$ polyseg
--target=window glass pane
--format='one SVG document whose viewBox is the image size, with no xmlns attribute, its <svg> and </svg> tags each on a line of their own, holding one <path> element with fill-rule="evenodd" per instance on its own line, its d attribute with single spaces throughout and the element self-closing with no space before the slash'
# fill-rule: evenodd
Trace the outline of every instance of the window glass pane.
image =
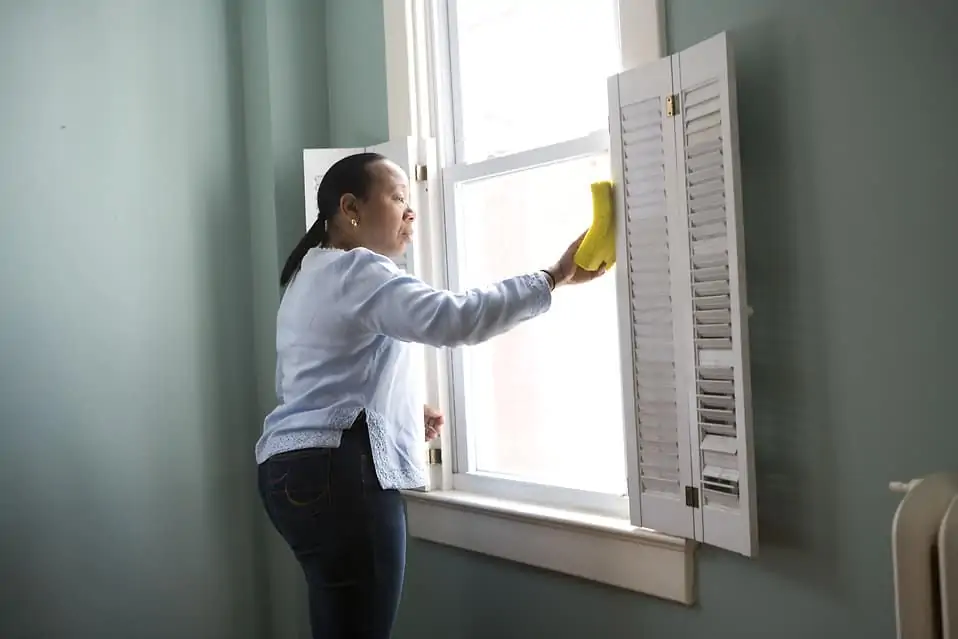
<svg viewBox="0 0 958 639">
<path fill-rule="evenodd" d="M 615 279 L 611 273 L 590 284 L 565 287 L 556 292 L 550 312 L 484 344 L 464 350 L 466 424 L 475 453 L 476 470 L 561 486 L 621 494 L 626 490 Z M 567 245 L 591 224 L 591 182 L 610 176 L 608 154 L 553 164 L 459 185 L 456 200 L 461 242 L 460 272 L 463 286 L 478 286 L 552 265 Z"/>
<path fill-rule="evenodd" d="M 459 105 L 465 156 L 459 160 L 470 162 L 576 138 L 607 127 L 607 78 L 621 70 L 615 0 L 457 0 L 456 7 L 458 70 L 460 93 Z"/>
</svg>

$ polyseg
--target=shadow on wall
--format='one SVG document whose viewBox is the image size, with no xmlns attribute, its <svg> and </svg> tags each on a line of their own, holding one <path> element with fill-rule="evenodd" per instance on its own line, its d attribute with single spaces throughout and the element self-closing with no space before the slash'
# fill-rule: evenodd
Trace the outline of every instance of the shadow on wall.
<svg viewBox="0 0 958 639">
<path fill-rule="evenodd" d="M 203 432 L 206 455 L 205 507 L 218 526 L 210 531 L 210 547 L 217 549 L 226 583 L 248 588 L 227 599 L 227 608 L 244 602 L 255 612 L 256 630 L 236 627 L 237 614 L 223 622 L 237 638 L 252 631 L 258 637 L 269 633 L 269 584 L 266 545 L 261 533 L 262 511 L 259 505 L 253 447 L 261 429 L 257 406 L 255 366 L 253 304 L 250 285 L 254 276 L 250 259 L 251 213 L 247 185 L 244 91 L 242 72 L 243 51 L 239 30 L 241 11 L 238 4 L 226 4 L 235 36 L 226 39 L 224 57 L 231 62 L 231 79 L 223 87 L 228 93 L 229 124 L 208 127 L 226 137 L 221 140 L 229 164 L 216 165 L 215 170 L 195 174 L 196 192 L 202 194 L 195 208 L 203 212 L 204 225 L 193 237 L 196 253 L 206 259 L 198 270 L 207 277 L 197 288 L 196 304 L 206 321 L 196 328 L 206 349 L 201 358 L 204 369 L 200 377 L 203 395 L 209 395 Z"/>
<path fill-rule="evenodd" d="M 814 122 L 788 123 L 789 118 L 808 118 L 813 109 L 808 103 L 810 80 L 807 67 L 782 51 L 796 36 L 772 20 L 741 28 L 731 34 L 736 47 L 738 95 L 749 300 L 755 311 L 750 323 L 750 342 L 758 495 L 760 562 L 776 573 L 789 574 L 821 589 L 838 590 L 838 502 L 833 488 L 839 481 L 838 454 L 833 436 L 835 425 L 827 363 L 824 297 L 819 284 L 826 279 L 818 236 L 825 232 L 815 179 L 809 139 L 794 135 L 796 129 L 814 130 Z M 800 308 L 794 304 L 799 298 L 805 302 Z"/>
</svg>

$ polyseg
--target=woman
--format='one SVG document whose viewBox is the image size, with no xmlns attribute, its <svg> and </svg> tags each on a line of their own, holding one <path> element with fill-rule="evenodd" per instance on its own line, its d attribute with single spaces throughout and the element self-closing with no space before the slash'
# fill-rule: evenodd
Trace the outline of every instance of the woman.
<svg viewBox="0 0 958 639">
<path fill-rule="evenodd" d="M 449 347 L 486 341 L 549 309 L 554 287 L 591 280 L 600 275 L 577 269 L 572 258 L 580 240 L 575 241 L 553 267 L 460 294 L 437 290 L 398 269 L 389 258 L 402 255 L 413 233 L 415 214 L 408 205 L 408 178 L 398 166 L 378 154 L 362 153 L 339 160 L 325 175 L 318 190 L 318 218 L 289 256 L 280 277 L 284 292 L 277 319 L 277 393 L 280 404 L 265 420 L 264 432 L 256 447 L 260 492 L 271 521 L 289 545 L 305 572 L 313 637 L 388 639 L 398 606 L 404 573 L 406 521 L 399 490 L 419 487 L 425 484 L 421 462 L 424 432 L 427 440 L 437 436 L 443 417 L 418 402 L 409 342 Z"/>
</svg>

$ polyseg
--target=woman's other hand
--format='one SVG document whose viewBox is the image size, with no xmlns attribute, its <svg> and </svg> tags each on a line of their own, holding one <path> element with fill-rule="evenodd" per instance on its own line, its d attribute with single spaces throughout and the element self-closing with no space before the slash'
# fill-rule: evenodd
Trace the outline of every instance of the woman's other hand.
<svg viewBox="0 0 958 639">
<path fill-rule="evenodd" d="M 440 411 L 427 405 L 424 409 L 425 438 L 427 442 L 431 441 L 440 435 L 442 427 L 444 424 L 444 416 Z"/>
<path fill-rule="evenodd" d="M 556 287 L 566 284 L 579 284 L 593 280 L 603 275 L 606 271 L 604 266 L 596 271 L 588 271 L 579 267 L 575 264 L 574 256 L 585 236 L 584 232 L 569 246 L 556 264 L 546 271 L 553 277 Z"/>
</svg>

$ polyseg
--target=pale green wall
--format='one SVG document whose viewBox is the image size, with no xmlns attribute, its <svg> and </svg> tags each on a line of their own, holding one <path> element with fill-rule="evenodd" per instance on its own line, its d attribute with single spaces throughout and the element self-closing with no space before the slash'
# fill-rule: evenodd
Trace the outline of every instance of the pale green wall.
<svg viewBox="0 0 958 639">
<path fill-rule="evenodd" d="M 384 71 L 385 48 L 382 0 L 326 0 L 328 18 L 326 28 L 329 90 L 330 144 L 337 147 L 365 146 L 385 142 L 388 137 L 386 89 Z"/>
<path fill-rule="evenodd" d="M 275 406 L 275 320 L 279 299 L 279 272 L 287 255 L 305 230 L 302 149 L 330 145 L 326 52 L 325 3 L 317 0 L 242 0 L 242 36 L 245 89 L 247 158 L 251 229 L 253 316 L 257 400 L 254 414 L 259 434 L 263 416 Z M 257 502 L 258 530 L 265 541 L 264 553 L 256 557 L 262 567 L 263 584 L 261 604 L 266 606 L 271 636 L 293 639 L 309 637 L 302 573 L 282 539 L 273 530 Z"/>
<path fill-rule="evenodd" d="M 301 148 L 329 144 L 324 2 L 313 0 L 0 0 L 0 338 L 0 634 L 4 639 L 105 637 L 306 638 L 302 576 L 267 523 L 257 496 L 252 448 L 273 398 L 274 346 L 279 264 L 303 230 Z"/>
<path fill-rule="evenodd" d="M 252 491 L 250 446 L 272 401 L 273 331 L 279 264 L 302 229 L 300 148 L 380 142 L 387 135 L 381 6 L 374 0 L 263 0 L 130 3 L 2 0 L 0 4 L 0 429 L 0 505 L 0 637 L 221 637 L 304 636 L 300 577 L 264 521 Z M 706 550 L 699 560 L 700 607 L 689 609 L 413 540 L 398 636 L 436 636 L 436 624 L 457 630 L 448 637 L 620 637 L 626 634 L 675 637 L 892 637 L 888 526 L 895 504 L 886 482 L 953 466 L 958 444 L 950 398 L 956 348 L 943 329 L 956 310 L 953 199 L 958 93 L 946 62 L 958 59 L 955 3 L 928 0 L 918 7 L 893 0 L 668 0 L 668 28 L 673 50 L 730 28 L 739 47 L 739 90 L 753 340 L 762 548 L 758 562 Z"/>
<path fill-rule="evenodd" d="M 287 255 L 304 231 L 302 148 L 329 146 L 329 120 L 325 24 L 325 3 L 312 0 L 242 0 L 242 36 L 248 154 L 249 194 L 251 204 L 254 287 L 260 410 L 264 413 L 275 405 L 274 377 L 275 355 L 275 314 L 279 298 L 279 271 Z"/>
<path fill-rule="evenodd" d="M 0 8 L 0 487 L 0 635 L 5 639 L 134 637 L 138 639 L 184 637 L 235 639 L 262 637 L 255 555 L 253 472 L 249 450 L 257 428 L 253 392 L 250 260 L 238 11 L 231 1 L 2 0 Z"/>
<path fill-rule="evenodd" d="M 278 276 L 286 257 L 305 230 L 302 153 L 303 148 L 334 146 L 375 144 L 387 138 L 379 123 L 386 118 L 385 84 L 382 79 L 384 51 L 381 5 L 375 0 L 243 0 L 243 56 L 252 240 L 255 358 L 258 420 L 275 406 L 275 315 L 279 300 Z M 266 545 L 262 566 L 267 590 L 263 591 L 272 636 L 304 639 L 309 636 L 302 576 L 288 549 L 263 516 L 257 521 Z M 370 46 L 354 47 L 355 41 L 370 38 Z"/>
<path fill-rule="evenodd" d="M 691 609 L 422 542 L 410 542 L 407 588 L 397 636 L 461 638 L 517 637 L 594 638 L 648 637 L 738 639 L 745 637 L 875 639 L 894 636 L 889 527 L 898 498 L 887 491 L 888 482 L 958 466 L 958 433 L 953 403 L 958 347 L 946 329 L 958 315 L 955 196 L 958 96 L 953 67 L 958 57 L 958 4 L 945 0 L 906 3 L 892 0 L 666 0 L 670 49 L 681 49 L 722 30 L 731 30 L 737 46 L 749 288 L 754 308 L 752 350 L 762 558 L 749 560 L 706 548 L 698 557 L 699 606 Z M 361 69 L 364 87 L 373 73 L 381 88 L 364 93 L 385 99 L 384 67 L 365 60 L 356 68 L 347 59 L 329 74 L 347 77 Z M 357 37 L 352 49 L 379 46 L 373 37 L 361 39 L 356 14 L 347 17 Z M 334 114 L 333 123 L 348 132 L 355 103 Z M 384 113 L 373 130 L 363 115 L 364 135 L 387 134 Z M 377 16 L 367 16 L 369 33 L 378 35 Z M 359 143 L 346 137 L 336 144 Z"/>
</svg>

